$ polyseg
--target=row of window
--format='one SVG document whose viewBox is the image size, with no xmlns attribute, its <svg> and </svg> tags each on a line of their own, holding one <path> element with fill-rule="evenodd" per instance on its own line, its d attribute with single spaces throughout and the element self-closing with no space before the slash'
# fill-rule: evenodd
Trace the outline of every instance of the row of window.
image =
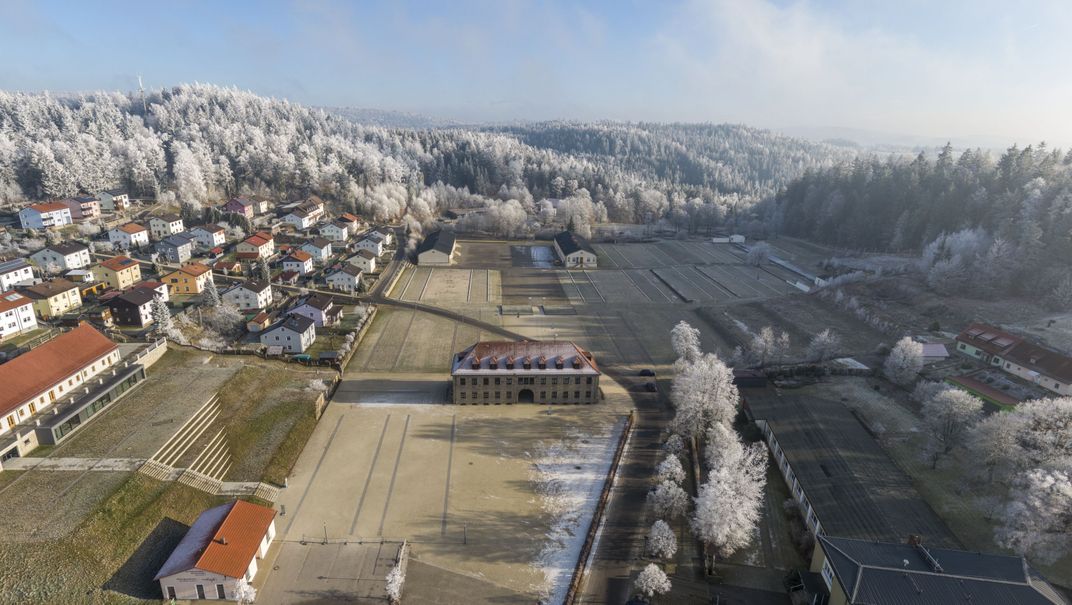
<svg viewBox="0 0 1072 605">
<path fill-rule="evenodd" d="M 480 398 L 481 393 L 474 391 L 470 392 L 467 398 L 467 391 L 459 391 L 459 400 L 470 400 L 475 401 L 491 399 L 491 392 L 485 390 Z M 551 396 L 550 401 L 554 402 L 559 399 L 559 391 L 551 391 Z M 561 391 L 563 401 L 571 399 L 569 391 Z M 572 399 L 581 399 L 581 390 L 574 390 Z M 511 401 L 514 395 L 512 391 L 505 391 L 506 401 Z M 540 401 L 547 400 L 547 391 L 540 391 L 539 397 Z M 494 399 L 498 400 L 502 399 L 502 391 L 494 391 Z M 586 390 L 583 395 L 586 399 L 591 398 L 592 390 Z"/>
<path fill-rule="evenodd" d="M 518 385 L 535 385 L 535 377 L 518 377 Z M 504 379 L 506 385 L 513 385 L 513 377 L 494 377 L 494 385 L 500 385 Z M 568 377 L 562 377 L 562 385 L 570 385 L 572 380 Z M 459 386 L 467 386 L 467 380 L 464 376 L 459 379 Z M 559 377 L 552 377 L 550 385 L 559 385 Z M 580 376 L 576 376 L 572 383 L 578 385 L 582 384 Z M 539 385 L 547 385 L 548 381 L 547 377 L 541 377 Z M 484 377 L 481 382 L 485 386 L 489 386 L 489 377 Z M 477 386 L 480 379 L 474 377 L 471 382 L 472 386 Z M 593 384 L 593 378 L 589 375 L 586 379 L 586 384 Z"/>
</svg>

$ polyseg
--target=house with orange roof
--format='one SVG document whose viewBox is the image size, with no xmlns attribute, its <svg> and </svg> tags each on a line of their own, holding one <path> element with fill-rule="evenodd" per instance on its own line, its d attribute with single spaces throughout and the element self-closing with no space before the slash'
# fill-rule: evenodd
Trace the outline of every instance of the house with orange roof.
<svg viewBox="0 0 1072 605">
<path fill-rule="evenodd" d="M 304 250 L 294 250 L 287 257 L 283 259 L 282 264 L 284 271 L 293 271 L 300 275 L 305 275 L 312 272 L 314 268 L 313 256 Z"/>
<path fill-rule="evenodd" d="M 237 500 L 204 511 L 193 524 L 168 558 L 154 579 L 160 586 L 163 599 L 202 600 L 236 600 L 235 589 L 240 580 L 252 582 L 258 571 L 258 559 L 264 558 L 276 533 L 274 520 L 276 513 L 273 509 L 241 500 Z"/>
<path fill-rule="evenodd" d="M 38 325 L 34 311 L 32 299 L 16 291 L 12 290 L 0 294 L 0 343 L 8 338 L 36 329 Z"/>
<path fill-rule="evenodd" d="M 73 220 L 70 208 L 64 204 L 59 202 L 31 204 L 19 211 L 20 224 L 23 229 L 45 229 L 72 224 Z"/>
<path fill-rule="evenodd" d="M 204 291 L 208 281 L 212 279 L 211 269 L 206 265 L 196 262 L 183 265 L 177 270 L 164 276 L 163 280 L 168 286 L 171 295 L 186 295 L 199 294 Z"/>
<path fill-rule="evenodd" d="M 136 223 L 128 223 L 109 230 L 108 235 L 110 242 L 121 249 L 126 250 L 148 246 L 150 242 L 149 235 L 149 230 L 145 227 Z"/>
<path fill-rule="evenodd" d="M 236 250 L 236 254 L 237 258 L 247 260 L 255 260 L 263 258 L 270 258 L 275 252 L 275 245 L 273 236 L 269 233 L 261 231 L 254 234 L 248 237 L 237 245 Z"/>
<path fill-rule="evenodd" d="M 94 274 L 98 280 L 103 281 L 110 289 L 123 290 L 133 285 L 141 280 L 141 271 L 139 262 L 128 257 L 120 255 L 101 262 L 94 267 Z"/>
</svg>

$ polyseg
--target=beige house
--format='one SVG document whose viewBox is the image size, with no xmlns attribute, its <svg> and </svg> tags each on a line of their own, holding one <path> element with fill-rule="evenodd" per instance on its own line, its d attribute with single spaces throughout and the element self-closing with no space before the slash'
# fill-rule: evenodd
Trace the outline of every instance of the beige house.
<svg viewBox="0 0 1072 605">
<path fill-rule="evenodd" d="M 447 266 L 451 264 L 457 247 L 455 235 L 452 231 L 438 230 L 426 236 L 417 248 L 417 255 L 418 265 L 424 266 L 431 265 Z"/>
<path fill-rule="evenodd" d="M 553 243 L 556 254 L 563 266 L 571 268 L 595 268 L 597 264 L 597 255 L 586 239 L 570 231 L 563 231 L 556 235 Z"/>
<path fill-rule="evenodd" d="M 273 509 L 239 500 L 203 511 L 171 554 L 154 579 L 160 584 L 162 596 L 168 600 L 236 600 L 235 590 L 239 581 L 252 582 L 258 573 L 258 561 L 266 556 L 270 545 L 276 534 L 274 520 L 276 513 Z"/>
<path fill-rule="evenodd" d="M 204 291 L 208 281 L 212 280 L 211 268 L 203 264 L 194 262 L 182 266 L 177 270 L 165 276 L 163 280 L 172 295 L 186 295 L 199 294 Z"/>
<path fill-rule="evenodd" d="M 495 404 L 530 403 L 553 404 L 591 404 L 600 401 L 599 380 L 601 373 L 592 354 L 567 341 L 493 341 L 478 343 L 456 354 L 452 364 L 452 401 L 456 404 Z"/>
<path fill-rule="evenodd" d="M 94 269 L 94 273 L 97 279 L 105 283 L 107 287 L 119 290 L 123 290 L 141 281 L 141 274 L 140 263 L 126 256 L 116 256 L 101 262 Z"/>
<path fill-rule="evenodd" d="M 61 316 L 72 309 L 81 307 L 82 303 L 79 285 L 61 278 L 21 288 L 21 293 L 32 300 L 34 309 L 38 316 L 43 320 L 49 320 Z"/>
</svg>

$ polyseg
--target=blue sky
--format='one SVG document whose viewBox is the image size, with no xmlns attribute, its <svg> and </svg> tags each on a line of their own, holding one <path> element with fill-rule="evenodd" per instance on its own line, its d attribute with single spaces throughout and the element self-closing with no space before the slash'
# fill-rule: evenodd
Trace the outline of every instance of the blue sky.
<svg viewBox="0 0 1072 605">
<path fill-rule="evenodd" d="M 1066 65 L 1072 53 L 1072 3 L 1064 1 L 972 2 L 785 0 L 542 1 L 340 2 L 325 0 L 265 1 L 73 2 L 0 0 L 0 89 L 70 91 L 135 88 L 139 73 L 150 88 L 196 81 L 236 87 L 308 104 L 393 109 L 470 121 L 524 119 L 596 119 L 737 122 L 776 128 L 844 127 L 939 137 L 995 136 L 1027 142 L 1040 139 L 1072 145 L 1072 78 Z"/>
</svg>

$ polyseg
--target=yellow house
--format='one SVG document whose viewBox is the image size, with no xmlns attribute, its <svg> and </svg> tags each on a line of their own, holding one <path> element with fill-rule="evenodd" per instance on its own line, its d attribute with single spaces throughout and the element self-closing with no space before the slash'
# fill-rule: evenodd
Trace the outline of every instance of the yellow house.
<svg viewBox="0 0 1072 605">
<path fill-rule="evenodd" d="M 125 256 L 117 256 L 100 262 L 94 270 L 95 277 L 104 283 L 110 288 L 121 290 L 128 288 L 141 280 L 141 271 L 139 262 Z"/>
<path fill-rule="evenodd" d="M 203 291 L 208 281 L 212 279 L 211 270 L 208 266 L 197 262 L 184 265 L 177 270 L 165 276 L 163 281 L 167 284 L 171 295 L 199 294 Z"/>
<path fill-rule="evenodd" d="M 34 310 L 41 319 L 46 320 L 61 316 L 71 309 L 81 307 L 82 303 L 78 284 L 62 279 L 55 279 L 23 288 L 20 292 L 32 300 Z"/>
</svg>

